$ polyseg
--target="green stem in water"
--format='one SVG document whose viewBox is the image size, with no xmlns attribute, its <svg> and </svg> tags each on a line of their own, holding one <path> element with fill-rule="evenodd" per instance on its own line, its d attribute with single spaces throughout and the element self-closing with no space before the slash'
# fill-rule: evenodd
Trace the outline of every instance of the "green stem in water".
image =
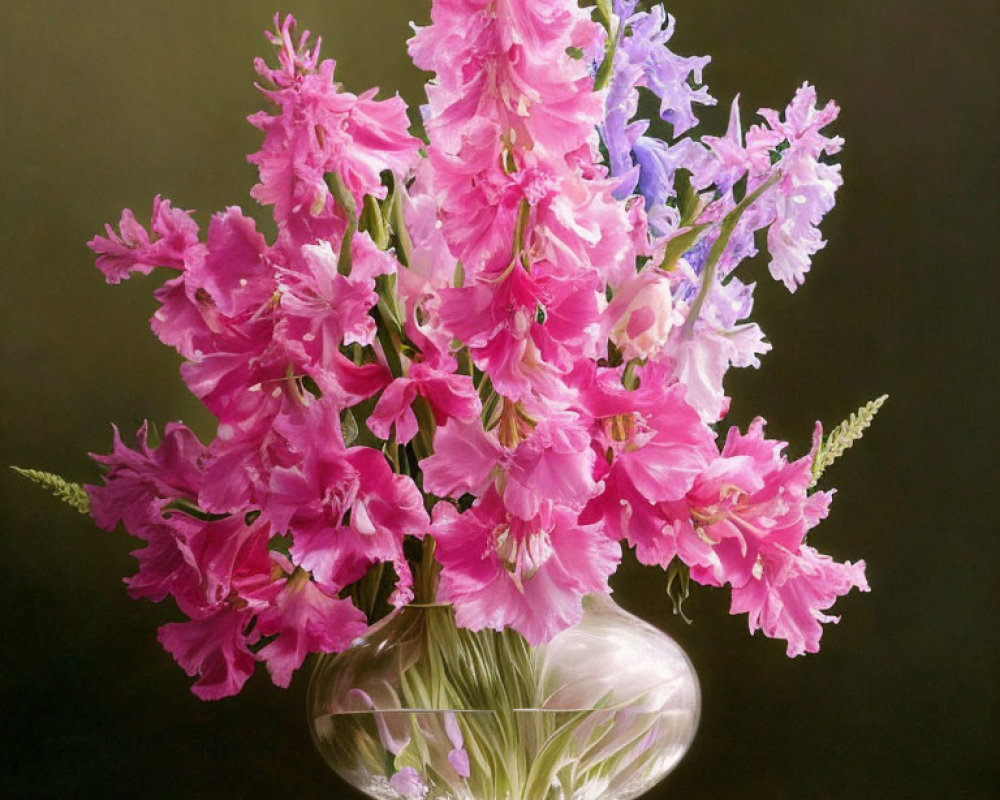
<svg viewBox="0 0 1000 800">
<path fill-rule="evenodd" d="M 436 543 L 432 536 L 427 533 L 422 542 L 421 559 L 414 569 L 414 598 L 417 603 L 424 604 L 436 605 L 436 598 L 440 567 L 435 558 Z"/>
</svg>

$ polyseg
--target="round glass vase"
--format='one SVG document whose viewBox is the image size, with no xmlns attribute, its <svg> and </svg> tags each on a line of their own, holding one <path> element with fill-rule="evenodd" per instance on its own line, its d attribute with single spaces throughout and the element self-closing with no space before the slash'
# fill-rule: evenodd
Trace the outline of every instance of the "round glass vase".
<svg viewBox="0 0 1000 800">
<path fill-rule="evenodd" d="M 532 649 L 516 632 L 472 632 L 457 628 L 450 607 L 406 606 L 377 625 L 364 640 L 342 654 L 322 656 L 317 663 L 308 690 L 308 710 L 313 740 L 325 760 L 343 779 L 371 797 L 383 799 L 416 798 L 458 800 L 624 800 L 638 797 L 666 776 L 682 758 L 694 738 L 701 709 L 697 677 L 685 653 L 669 636 L 620 608 L 606 596 L 586 597 L 582 621 L 545 644 Z"/>
</svg>

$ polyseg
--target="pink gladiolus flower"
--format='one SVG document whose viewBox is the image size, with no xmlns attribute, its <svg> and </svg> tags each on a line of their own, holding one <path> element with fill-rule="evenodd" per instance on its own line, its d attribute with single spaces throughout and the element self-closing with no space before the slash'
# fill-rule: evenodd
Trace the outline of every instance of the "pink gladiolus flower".
<svg viewBox="0 0 1000 800">
<path fill-rule="evenodd" d="M 158 638 L 163 646 L 176 660 L 189 676 L 199 676 L 191 690 L 201 699 L 213 700 L 237 694 L 251 675 L 255 664 L 255 658 L 248 648 L 260 635 L 244 633 L 253 616 L 249 611 L 228 609 L 211 616 L 179 623 L 168 623 L 160 628 Z"/>
<path fill-rule="evenodd" d="M 569 371 L 578 361 L 594 352 L 597 329 L 597 304 L 594 280 L 584 276 L 564 279 L 551 276 L 530 274 L 516 263 L 496 279 L 482 278 L 472 287 L 441 290 L 442 303 L 439 311 L 442 325 L 468 346 L 478 366 L 489 374 L 497 391 L 514 400 L 526 398 L 536 391 L 546 395 L 558 394 L 560 385 L 558 375 Z"/>
<path fill-rule="evenodd" d="M 291 466 L 273 468 L 262 511 L 277 531 L 291 532 L 293 539 L 291 554 L 295 564 L 311 572 L 320 585 L 337 591 L 361 577 L 369 566 L 379 561 L 391 561 L 400 576 L 400 602 L 408 601 L 409 570 L 402 549 L 404 535 L 423 536 L 429 523 L 419 491 L 409 477 L 395 474 L 380 452 L 366 447 L 345 448 L 341 439 L 339 414 L 328 402 L 315 401 L 297 423 L 283 421 L 279 427 L 300 460 Z"/>
<path fill-rule="evenodd" d="M 308 50 L 308 32 L 304 32 L 297 44 L 292 40 L 293 17 L 287 16 L 270 38 L 279 51 L 279 68 L 271 69 L 260 59 L 255 63 L 259 75 L 275 88 L 261 91 L 279 107 L 277 115 L 259 111 L 248 120 L 266 134 L 262 149 L 248 158 L 259 167 L 260 181 L 250 194 L 261 203 L 273 206 L 275 219 L 281 229 L 299 244 L 311 243 L 315 238 L 342 234 L 345 223 L 324 179 L 328 173 L 337 173 L 360 208 L 364 195 L 385 196 L 379 173 L 388 168 L 401 180 L 416 163 L 420 141 L 407 134 L 406 106 L 399 96 L 383 101 L 374 101 L 375 89 L 358 96 L 341 91 L 333 79 L 335 64 L 332 60 L 319 61 L 319 43 Z"/>
<path fill-rule="evenodd" d="M 254 313 L 270 299 L 276 288 L 270 250 L 262 234 L 257 231 L 254 220 L 245 216 L 238 207 L 230 207 L 226 211 L 214 215 L 208 229 L 205 258 L 189 265 L 184 276 L 186 287 L 195 305 L 204 308 L 206 304 L 198 302 L 207 293 L 218 314 L 233 319 L 242 319 L 245 315 Z M 162 314 L 154 317 L 154 329 L 166 327 L 169 322 Z M 198 298 L 199 290 L 204 294 Z"/>
<path fill-rule="evenodd" d="M 426 362 L 414 362 L 409 368 L 407 376 L 394 380 L 384 391 L 367 421 L 368 427 L 376 436 L 388 440 L 390 436 L 390 429 L 395 426 L 396 441 L 402 444 L 409 442 L 418 431 L 418 421 L 412 409 L 413 402 L 419 396 L 426 399 L 432 411 L 437 424 L 442 425 L 449 419 L 467 420 L 478 417 L 481 410 L 481 404 L 472 380 L 466 375 L 454 374 L 454 359 L 439 359 L 446 369 L 438 368 Z"/>
<path fill-rule="evenodd" d="M 752 422 L 746 436 L 731 428 L 720 457 L 698 479 L 684 502 L 671 505 L 668 513 L 681 528 L 696 527 L 701 538 L 711 543 L 718 562 L 714 565 L 692 565 L 692 579 L 713 585 L 730 584 L 733 588 L 732 613 L 750 612 L 750 631 L 762 628 L 766 635 L 787 638 L 789 656 L 818 651 L 821 623 L 835 620 L 822 613 L 841 595 L 856 587 L 867 592 L 863 562 L 839 564 L 804 544 L 805 534 L 825 517 L 832 494 L 824 492 L 807 493 L 811 480 L 812 453 L 791 464 L 781 455 L 786 443 L 764 438 L 762 418 Z"/>
<path fill-rule="evenodd" d="M 635 548 L 639 562 L 666 567 L 677 554 L 687 563 L 713 560 L 704 544 L 672 526 L 660 507 L 661 503 L 683 498 L 715 455 L 714 436 L 684 399 L 682 386 L 664 387 L 664 370 L 650 366 L 641 373 L 641 387 L 631 392 L 622 387 L 617 371 L 608 370 L 598 374 L 584 394 L 585 402 L 595 419 L 594 446 L 602 456 L 597 460 L 597 474 L 604 482 L 604 491 L 589 504 L 581 519 L 588 522 L 601 521 L 608 535 L 615 539 L 624 539 Z"/>
<path fill-rule="evenodd" d="M 436 555 L 442 566 L 439 600 L 453 604 L 458 625 L 474 630 L 514 628 L 533 646 L 550 639 L 558 632 L 578 622 L 582 614 L 582 599 L 585 594 L 610 592 L 607 581 L 620 559 L 620 546 L 603 535 L 599 526 L 578 524 L 575 513 L 557 506 L 543 507 L 538 517 L 527 522 L 507 513 L 497 492 L 491 489 L 472 509 L 460 515 L 448 502 L 436 505 L 432 533 L 437 543 Z"/>
<path fill-rule="evenodd" d="M 823 623 L 838 622 L 840 617 L 823 614 L 841 596 L 847 594 L 853 587 L 866 592 L 870 590 L 865 575 L 865 561 L 838 563 L 807 545 L 802 545 L 796 553 L 789 553 L 779 550 L 764 551 L 755 578 L 733 589 L 731 614 L 747 613 L 750 632 L 762 629 L 766 636 L 788 640 L 787 655 L 791 657 L 819 651 Z"/>
<path fill-rule="evenodd" d="M 132 212 L 127 209 L 123 211 L 119 227 L 120 235 L 115 233 L 110 225 L 106 225 L 107 237 L 96 236 L 87 244 L 98 255 L 96 265 L 105 274 L 107 282 L 116 284 L 129 277 L 133 271 L 148 274 L 156 267 L 166 267 L 181 270 L 204 255 L 198 239 L 198 226 L 190 217 L 190 212 L 172 208 L 170 200 L 163 200 L 159 195 L 154 198 L 150 227 L 154 235 L 152 239 L 143 226 L 137 222 Z"/>
<path fill-rule="evenodd" d="M 301 666 L 306 654 L 313 652 L 338 652 L 345 649 L 367 630 L 364 614 L 349 601 L 327 592 L 311 580 L 306 572 L 297 571 L 285 584 L 273 605 L 259 616 L 260 631 L 265 636 L 277 634 L 277 638 L 260 650 L 257 656 L 266 663 L 275 685 L 288 687 L 293 672 Z"/>
<path fill-rule="evenodd" d="M 91 454 L 93 459 L 107 468 L 103 486 L 87 486 L 86 490 L 91 503 L 91 514 L 99 527 L 112 531 L 120 521 L 135 536 L 143 529 L 151 505 L 159 512 L 172 498 L 196 498 L 201 484 L 205 448 L 193 433 L 181 423 L 168 423 L 159 446 L 153 448 L 148 445 L 148 426 L 145 422 L 137 433 L 138 451 L 132 450 L 123 444 L 117 427 L 113 427 L 113 452 L 106 456 Z"/>
<path fill-rule="evenodd" d="M 396 272 L 396 259 L 377 248 L 367 233 L 353 236 L 351 248 L 351 272 L 346 276 L 338 273 L 338 254 L 328 242 L 302 247 L 304 269 L 284 269 L 279 272 L 279 284 L 281 315 L 278 332 L 289 351 L 299 355 L 302 361 L 322 369 L 331 362 L 341 345 L 353 343 L 371 345 L 376 335 L 375 320 L 368 314 L 378 301 L 375 285 L 376 277 Z"/>
<path fill-rule="evenodd" d="M 518 148 L 548 150 L 560 155 L 572 152 L 589 138 L 602 113 L 601 98 L 591 91 L 593 83 L 586 63 L 567 54 L 569 48 L 588 49 L 599 40 L 600 30 L 587 11 L 562 0 L 473 0 L 467 3 L 444 0 L 432 5 L 432 25 L 418 29 L 410 44 L 410 54 L 418 68 L 436 72 L 435 82 L 428 86 L 427 130 L 433 146 L 454 154 L 461 146 L 466 124 L 475 119 L 489 119 Z"/>
<path fill-rule="evenodd" d="M 468 493 L 482 497 L 490 483 L 494 483 L 508 511 L 523 520 L 533 519 L 547 502 L 555 502 L 568 508 L 581 509 L 600 488 L 592 476 L 595 458 L 588 434 L 577 416 L 569 412 L 550 412 L 549 417 L 540 417 L 524 440 L 513 446 L 505 446 L 493 435 L 485 432 L 478 420 L 470 422 L 451 422 L 439 429 L 435 439 L 435 454 L 421 462 L 425 489 L 443 497 Z M 504 411 L 508 415 L 516 415 L 517 411 Z"/>
</svg>

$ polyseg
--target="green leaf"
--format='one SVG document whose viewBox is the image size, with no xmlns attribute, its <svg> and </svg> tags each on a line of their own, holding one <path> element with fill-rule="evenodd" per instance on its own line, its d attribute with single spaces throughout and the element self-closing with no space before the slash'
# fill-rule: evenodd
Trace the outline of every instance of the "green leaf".
<svg viewBox="0 0 1000 800">
<path fill-rule="evenodd" d="M 690 574 L 688 566 L 675 557 L 667 568 L 666 592 L 672 601 L 674 613 L 680 616 L 690 625 L 691 621 L 684 613 L 682 604 L 689 597 L 690 589 Z"/>
<path fill-rule="evenodd" d="M 368 232 L 378 248 L 384 250 L 389 247 L 389 234 L 385 222 L 382 209 L 377 199 L 369 194 L 364 197 L 362 212 L 359 222 L 359 229 L 364 232 Z"/>
<path fill-rule="evenodd" d="M 345 446 L 350 446 L 355 442 L 359 434 L 359 428 L 355 417 L 351 409 L 347 408 L 342 414 L 341 422 L 342 434 Z"/>
<path fill-rule="evenodd" d="M 338 262 L 338 272 L 343 275 L 349 275 L 352 267 L 352 244 L 354 235 L 357 230 L 357 207 L 353 196 L 337 172 L 331 172 L 325 176 L 327 184 L 335 201 L 345 211 L 348 221 L 348 225 L 342 240 Z"/>
<path fill-rule="evenodd" d="M 613 17 L 613 10 L 611 0 L 596 0 L 596 7 L 601 24 L 608 28 L 610 27 Z"/>
<path fill-rule="evenodd" d="M 709 228 L 710 224 L 700 224 L 692 227 L 687 231 L 671 239 L 666 246 L 660 268 L 668 272 L 674 269 L 680 257 L 696 244 L 704 231 Z"/>
<path fill-rule="evenodd" d="M 676 171 L 674 177 L 674 188 L 677 206 L 681 216 L 681 227 L 686 226 L 692 223 L 700 211 L 701 206 L 699 193 L 694 189 L 691 183 L 692 174 L 689 170 L 682 168 Z"/>
</svg>

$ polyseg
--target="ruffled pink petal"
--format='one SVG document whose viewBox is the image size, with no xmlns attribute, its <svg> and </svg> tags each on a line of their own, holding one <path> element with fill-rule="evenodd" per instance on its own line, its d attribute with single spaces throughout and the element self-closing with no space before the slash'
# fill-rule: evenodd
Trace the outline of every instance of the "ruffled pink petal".
<svg viewBox="0 0 1000 800">
<path fill-rule="evenodd" d="M 248 648 L 255 638 L 244 633 L 253 616 L 246 612 L 225 609 L 202 619 L 195 619 L 180 623 L 168 623 L 159 629 L 158 638 L 163 647 L 170 653 L 189 676 L 199 678 L 192 687 L 193 693 L 203 700 L 213 700 L 237 694 L 251 675 L 256 661 Z"/>
<path fill-rule="evenodd" d="M 306 576 L 298 575 L 292 577 L 278 596 L 274 606 L 260 615 L 258 622 L 264 636 L 278 635 L 276 639 L 260 650 L 257 657 L 265 662 L 275 684 L 282 687 L 288 687 L 293 672 L 300 667 L 306 655 L 315 652 L 329 653 L 344 650 L 367 630 L 364 614 L 348 600 L 328 594 Z"/>
</svg>

